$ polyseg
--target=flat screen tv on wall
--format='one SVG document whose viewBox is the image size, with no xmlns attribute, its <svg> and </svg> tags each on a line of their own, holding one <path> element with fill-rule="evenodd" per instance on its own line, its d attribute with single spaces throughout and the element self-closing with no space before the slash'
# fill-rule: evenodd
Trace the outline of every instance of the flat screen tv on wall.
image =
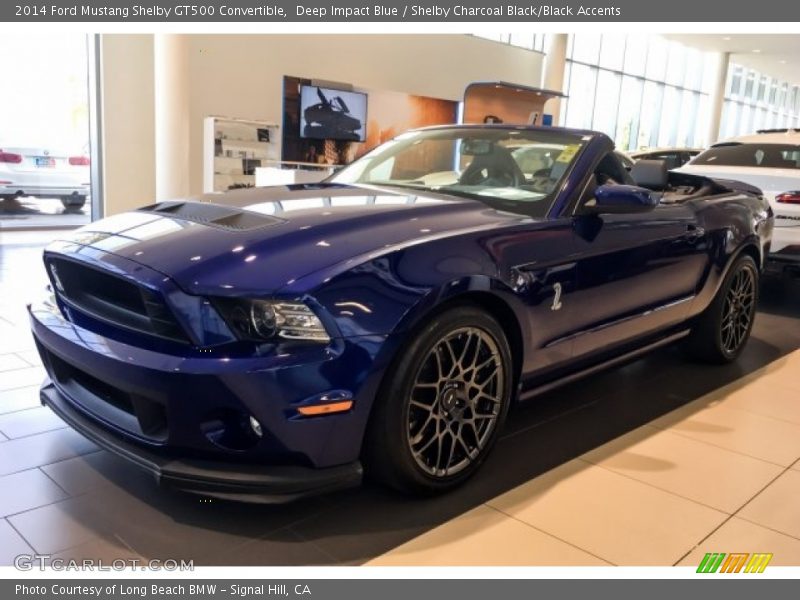
<svg viewBox="0 0 800 600">
<path fill-rule="evenodd" d="M 367 95 L 363 93 L 331 89 L 312 85 L 302 85 L 300 93 L 300 138 L 342 140 L 364 142 L 366 138 L 367 102 Z"/>
</svg>

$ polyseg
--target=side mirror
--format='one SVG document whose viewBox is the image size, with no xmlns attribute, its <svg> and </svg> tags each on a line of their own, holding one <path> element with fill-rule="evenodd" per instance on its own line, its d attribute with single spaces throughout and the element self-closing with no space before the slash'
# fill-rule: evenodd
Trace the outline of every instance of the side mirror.
<svg viewBox="0 0 800 600">
<path fill-rule="evenodd" d="M 654 209 L 659 204 L 659 197 L 650 190 L 640 187 L 628 185 L 612 184 L 614 185 L 603 185 L 596 188 L 593 201 L 588 202 L 584 205 L 583 212 L 591 214 L 620 214 L 644 212 Z"/>
</svg>

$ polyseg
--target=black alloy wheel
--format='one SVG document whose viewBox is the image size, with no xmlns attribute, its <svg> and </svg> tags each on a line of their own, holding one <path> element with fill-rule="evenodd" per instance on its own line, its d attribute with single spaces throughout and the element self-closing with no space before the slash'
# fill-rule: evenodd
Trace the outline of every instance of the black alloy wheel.
<svg viewBox="0 0 800 600">
<path fill-rule="evenodd" d="M 404 492 L 419 494 L 431 494 L 449 490 L 469 478 L 482 464 L 496 440 L 510 404 L 513 377 L 510 350 L 504 331 L 495 319 L 480 308 L 470 305 L 461 305 L 435 316 L 418 331 L 389 370 L 373 410 L 364 447 L 364 458 L 368 474 Z"/>
<path fill-rule="evenodd" d="M 407 444 L 418 466 L 429 475 L 435 477 L 446 477 L 457 474 L 466 468 L 479 456 L 490 440 L 497 424 L 506 384 L 498 344 L 488 332 L 474 327 L 464 327 L 455 330 L 444 337 L 428 352 L 416 376 L 407 407 Z"/>
<path fill-rule="evenodd" d="M 756 283 L 755 270 L 744 268 L 736 272 L 727 291 L 724 303 L 722 316 L 721 339 L 723 351 L 727 354 L 732 355 L 737 354 L 748 337 L 751 328 L 755 310 L 756 293 L 755 289 Z"/>
<path fill-rule="evenodd" d="M 698 317 L 686 342 L 685 347 L 690 356 L 705 362 L 721 364 L 731 362 L 739 356 L 745 347 L 751 333 L 758 301 L 759 285 L 759 272 L 754 260 L 750 255 L 743 254 L 736 258 L 725 277 L 714 299 L 705 311 Z"/>
</svg>

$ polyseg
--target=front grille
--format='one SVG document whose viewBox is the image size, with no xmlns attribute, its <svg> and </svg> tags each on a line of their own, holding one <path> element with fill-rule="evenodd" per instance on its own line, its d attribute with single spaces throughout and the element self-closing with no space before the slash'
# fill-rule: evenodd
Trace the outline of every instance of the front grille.
<svg viewBox="0 0 800 600">
<path fill-rule="evenodd" d="M 60 298 L 70 306 L 90 316 L 131 330 L 185 343 L 189 341 L 184 331 L 177 321 L 161 295 L 116 275 L 73 261 L 50 256 L 47 260 L 50 279 Z"/>
</svg>

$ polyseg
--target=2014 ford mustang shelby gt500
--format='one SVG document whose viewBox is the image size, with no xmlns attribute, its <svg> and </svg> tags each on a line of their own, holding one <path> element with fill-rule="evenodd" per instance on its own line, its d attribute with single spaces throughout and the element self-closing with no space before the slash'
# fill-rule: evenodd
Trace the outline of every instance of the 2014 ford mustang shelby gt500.
<svg viewBox="0 0 800 600">
<path fill-rule="evenodd" d="M 628 173 L 615 154 L 612 141 L 602 133 L 553 128 L 494 126 L 449 126 L 408 132 L 374 150 L 323 183 L 239 191 L 198 201 L 163 202 L 88 225 L 45 249 L 44 262 L 51 282 L 47 293 L 29 308 L 33 332 L 47 372 L 41 399 L 79 432 L 179 489 L 229 498 L 280 501 L 358 484 L 363 472 L 407 492 L 428 493 L 449 490 L 473 474 L 491 449 L 512 403 L 562 382 L 661 345 L 681 340 L 692 355 L 712 363 L 735 360 L 749 337 L 757 300 L 759 273 L 769 245 L 773 214 L 758 190 L 744 184 L 668 172 L 662 162 L 642 160 Z M 514 160 L 522 147 L 539 148 L 536 164 Z"/>
</svg>

